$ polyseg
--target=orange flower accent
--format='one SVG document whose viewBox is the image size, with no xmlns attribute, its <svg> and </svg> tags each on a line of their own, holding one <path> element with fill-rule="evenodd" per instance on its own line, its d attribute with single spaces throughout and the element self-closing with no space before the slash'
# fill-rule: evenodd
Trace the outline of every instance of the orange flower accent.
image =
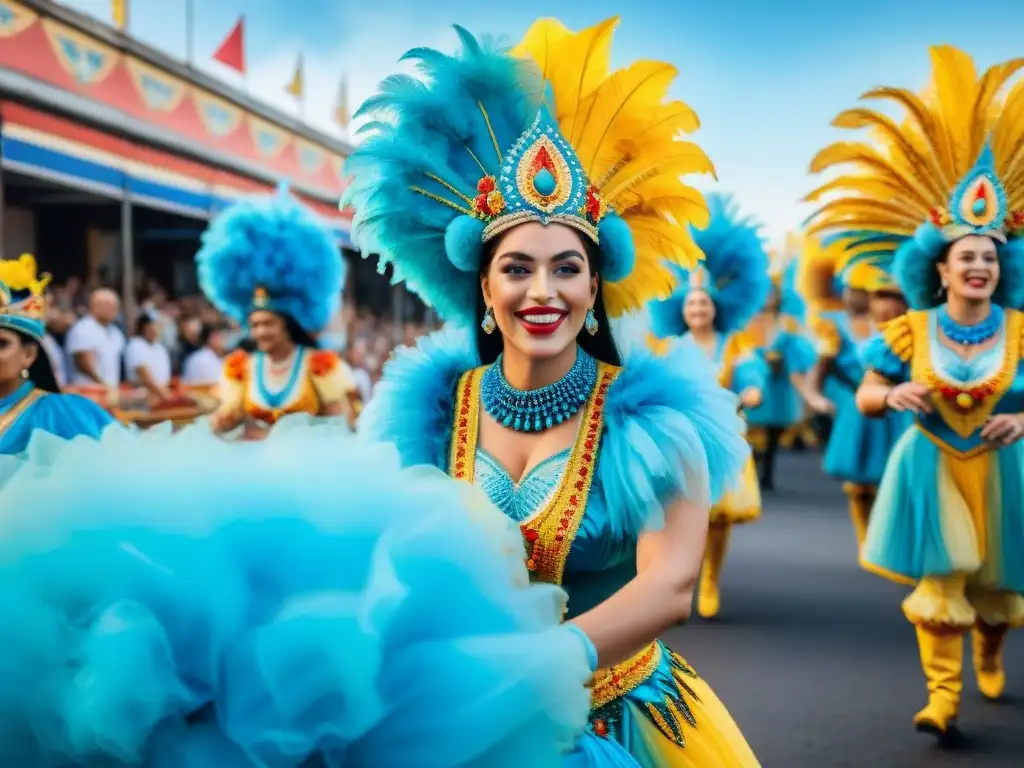
<svg viewBox="0 0 1024 768">
<path fill-rule="evenodd" d="M 310 357 L 309 369 L 312 375 L 318 377 L 323 377 L 328 375 L 338 368 L 340 364 L 340 359 L 336 353 L 326 350 L 319 350 L 312 353 Z"/>
<path fill-rule="evenodd" d="M 232 353 L 225 359 L 224 365 L 225 377 L 233 381 L 241 382 L 246 379 L 248 371 L 248 354 L 243 350 L 239 349 Z"/>
</svg>

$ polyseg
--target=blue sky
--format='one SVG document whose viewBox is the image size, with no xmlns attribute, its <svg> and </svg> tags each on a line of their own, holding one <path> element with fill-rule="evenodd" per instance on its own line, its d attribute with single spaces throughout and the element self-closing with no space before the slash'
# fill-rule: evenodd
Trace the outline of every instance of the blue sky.
<svg viewBox="0 0 1024 768">
<path fill-rule="evenodd" d="M 456 43 L 450 25 L 457 22 L 474 33 L 504 35 L 514 42 L 537 17 L 552 16 L 577 29 L 618 13 L 622 18 L 615 40 L 615 57 L 621 65 L 642 57 L 670 61 L 681 70 L 672 95 L 688 102 L 701 117 L 702 129 L 693 137 L 714 161 L 720 181 L 692 179 L 697 187 L 733 192 L 742 206 L 764 223 L 766 234 L 776 243 L 810 211 L 797 201 L 814 185 L 806 167 L 818 149 L 846 133 L 829 127 L 834 114 L 853 105 L 863 91 L 880 84 L 921 88 L 929 75 L 928 45 L 953 43 L 971 54 L 980 68 L 1024 53 L 1024 4 L 1019 0 L 981 0 L 966 4 L 942 0 L 664 0 L 587 0 L 516 0 L 505 5 L 467 0 L 193 0 L 195 65 L 298 116 L 299 108 L 284 90 L 300 53 L 305 59 L 307 96 L 303 117 L 320 128 L 343 135 L 330 121 L 340 77 L 347 73 L 352 111 L 388 73 L 410 70 L 395 63 L 411 47 L 425 45 L 452 51 Z M 130 34 L 183 60 L 186 52 L 186 0 L 131 0 Z M 242 12 L 247 18 L 248 81 L 209 58 Z M 66 4 L 109 22 L 110 0 L 64 0 Z"/>
</svg>

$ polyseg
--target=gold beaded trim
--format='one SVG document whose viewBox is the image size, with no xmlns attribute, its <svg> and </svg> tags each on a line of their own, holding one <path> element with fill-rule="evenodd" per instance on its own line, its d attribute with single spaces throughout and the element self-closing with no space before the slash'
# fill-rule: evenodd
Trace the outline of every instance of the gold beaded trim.
<svg viewBox="0 0 1024 768">
<path fill-rule="evenodd" d="M 569 199 L 572 192 L 572 174 L 568 164 L 562 153 L 548 137 L 542 135 L 525 151 L 519 159 L 516 169 L 516 182 L 520 196 L 531 205 L 547 213 L 565 204 Z M 537 170 L 535 166 L 537 156 L 542 150 L 546 150 L 554 169 L 555 188 L 550 195 L 544 195 L 538 192 L 534 186 L 534 180 Z"/>
<path fill-rule="evenodd" d="M 455 413 L 449 459 L 449 473 L 453 478 L 474 482 L 475 454 L 479 430 L 480 402 L 480 383 L 486 367 L 478 367 L 467 372 L 460 377 L 456 392 Z"/>
<path fill-rule="evenodd" d="M 514 213 L 497 216 L 484 230 L 482 241 L 486 242 L 512 228 L 524 223 L 545 221 L 541 214 L 530 210 L 522 210 Z M 596 245 L 599 241 L 598 229 L 589 220 L 569 214 L 559 214 L 546 217 L 547 222 L 559 223 L 573 228 L 590 238 Z"/>
<path fill-rule="evenodd" d="M 656 640 L 640 652 L 629 659 L 608 669 L 598 670 L 594 675 L 591 693 L 591 709 L 597 709 L 634 690 L 654 673 L 662 659 L 662 647 Z"/>
<path fill-rule="evenodd" d="M 35 389 L 8 411 L 0 417 L 0 436 L 2 436 L 28 408 L 32 404 L 49 393 L 38 389 Z"/>
</svg>

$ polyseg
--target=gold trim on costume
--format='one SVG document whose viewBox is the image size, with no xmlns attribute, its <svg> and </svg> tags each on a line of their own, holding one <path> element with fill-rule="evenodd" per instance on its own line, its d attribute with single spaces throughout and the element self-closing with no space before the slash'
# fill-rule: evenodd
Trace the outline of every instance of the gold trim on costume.
<svg viewBox="0 0 1024 768">
<path fill-rule="evenodd" d="M 50 393 L 37 389 L 35 389 L 27 395 L 4 414 L 0 416 L 0 437 L 2 437 L 7 431 L 28 408 L 31 405 L 45 396 Z"/>
</svg>

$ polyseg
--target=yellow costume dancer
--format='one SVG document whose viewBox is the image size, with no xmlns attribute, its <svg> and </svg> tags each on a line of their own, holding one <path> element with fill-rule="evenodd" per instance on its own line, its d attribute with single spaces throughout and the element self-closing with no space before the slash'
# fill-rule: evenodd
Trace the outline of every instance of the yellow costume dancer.
<svg viewBox="0 0 1024 768">
<path fill-rule="evenodd" d="M 676 337 L 708 356 L 717 370 L 720 385 L 736 393 L 746 408 L 760 405 L 767 375 L 766 367 L 742 330 L 766 299 L 771 287 L 768 271 L 768 257 L 756 223 L 740 216 L 733 199 L 719 195 L 708 195 L 710 222 L 706 228 L 691 230 L 695 241 L 705 255 L 705 261 L 694 269 L 680 272 L 680 285 L 669 299 L 652 302 L 650 308 L 654 336 L 662 339 Z M 735 484 L 712 508 L 697 600 L 697 612 L 704 618 L 713 618 L 720 609 L 720 578 L 732 526 L 757 520 L 761 514 L 761 496 L 754 459 L 750 457 Z"/>
<path fill-rule="evenodd" d="M 216 432 L 228 432 L 244 424 L 248 438 L 259 439 L 284 415 L 301 414 L 317 417 L 345 417 L 353 426 L 358 406 L 355 383 L 345 363 L 334 352 L 317 349 L 315 334 L 323 328 L 339 305 L 344 278 L 344 263 L 333 234 L 282 187 L 274 196 L 238 202 L 226 209 L 211 223 L 196 258 L 201 285 L 213 304 L 246 328 L 257 349 L 251 353 L 240 349 L 226 357 L 218 411 L 210 419 Z"/>
<path fill-rule="evenodd" d="M 365 252 L 376 253 L 450 325 L 395 355 L 359 424 L 363 437 L 394 443 L 405 465 L 427 465 L 480 488 L 521 530 L 525 568 L 534 581 L 564 586 L 566 626 L 588 641 L 593 678 L 589 726 L 567 750 L 567 764 L 581 768 L 749 768 L 758 762 L 713 690 L 657 636 L 689 614 L 710 504 L 749 456 L 733 396 L 717 385 L 705 356 L 680 344 L 659 358 L 641 342 L 621 351 L 609 321 L 640 309 L 675 285 L 669 263 L 692 268 L 702 255 L 684 224 L 708 218 L 702 195 L 681 182 L 681 176 L 712 169 L 701 149 L 677 137 L 696 128 L 697 120 L 686 104 L 664 102 L 676 69 L 649 60 L 609 73 L 614 18 L 577 34 L 550 19 L 537 22 L 514 52 L 503 51 L 457 27 L 463 50 L 453 57 L 425 48 L 410 52 L 427 78 L 390 77 L 362 109 L 371 119 L 371 135 L 356 148 L 345 166 L 353 180 L 343 201 L 354 209 L 354 239 Z M 487 713 L 518 718 L 511 698 L 508 714 L 496 703 Z"/>
<path fill-rule="evenodd" d="M 1024 224 L 1024 85 L 1018 84 L 1003 101 L 1002 89 L 1024 60 L 994 66 L 979 79 L 970 57 L 953 47 L 932 48 L 933 88 L 923 99 L 904 89 L 876 89 L 866 95 L 898 101 L 909 113 L 902 125 L 868 109 L 848 110 L 836 119 L 841 127 L 875 127 L 876 144 L 837 143 L 818 154 L 814 170 L 847 163 L 854 168 L 811 195 L 837 195 L 821 206 L 810 229 L 854 238 L 854 248 L 892 262 L 893 273 L 913 310 L 887 324 L 865 355 L 869 372 L 856 397 L 859 408 L 874 415 L 889 410 L 914 412 L 915 422 L 897 443 L 885 469 L 862 552 L 865 568 L 915 588 L 903 604 L 904 615 L 915 625 L 929 694 L 927 706 L 913 718 L 917 729 L 942 736 L 949 733 L 960 711 L 964 633 L 973 627 L 974 665 L 980 689 L 987 698 L 999 698 L 1006 683 L 1001 653 L 1007 630 L 1024 622 L 1024 448 L 1024 356 Z"/>
</svg>

